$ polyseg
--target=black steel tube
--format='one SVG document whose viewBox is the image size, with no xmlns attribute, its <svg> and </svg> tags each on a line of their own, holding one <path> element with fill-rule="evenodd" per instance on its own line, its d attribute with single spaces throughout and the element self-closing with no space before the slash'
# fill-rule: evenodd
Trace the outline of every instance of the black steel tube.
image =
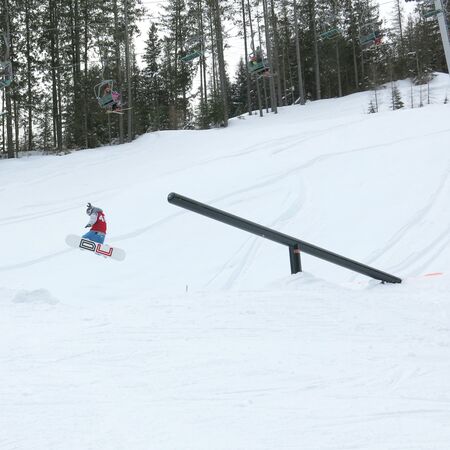
<svg viewBox="0 0 450 450">
<path fill-rule="evenodd" d="M 168 202 L 175 205 L 243 230 L 286 246 L 300 248 L 303 252 L 351 270 L 382 281 L 392 283 L 401 283 L 401 279 L 382 271 L 373 268 L 358 262 L 287 235 L 229 213 L 172 192 L 168 196 Z"/>
<path fill-rule="evenodd" d="M 301 266 L 300 250 L 299 245 L 294 245 L 296 246 L 291 246 L 289 247 L 289 251 L 291 270 L 291 274 L 295 274 L 300 272 L 302 271 Z"/>
</svg>

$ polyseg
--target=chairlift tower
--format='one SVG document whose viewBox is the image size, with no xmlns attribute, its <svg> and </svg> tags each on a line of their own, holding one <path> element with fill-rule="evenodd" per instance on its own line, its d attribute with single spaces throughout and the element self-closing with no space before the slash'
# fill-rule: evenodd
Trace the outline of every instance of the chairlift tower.
<svg viewBox="0 0 450 450">
<path fill-rule="evenodd" d="M 448 25 L 446 14 L 446 9 L 444 6 L 443 0 L 434 0 L 435 10 L 438 12 L 437 17 L 438 22 L 444 49 L 445 56 L 447 65 L 447 69 L 450 77 L 450 35 L 449 37 L 450 31 Z"/>
</svg>

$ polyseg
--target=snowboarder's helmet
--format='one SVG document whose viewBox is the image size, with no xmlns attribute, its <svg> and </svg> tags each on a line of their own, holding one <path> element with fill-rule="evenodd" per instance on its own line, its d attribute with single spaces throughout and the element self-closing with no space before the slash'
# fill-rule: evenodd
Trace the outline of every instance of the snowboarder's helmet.
<svg viewBox="0 0 450 450">
<path fill-rule="evenodd" d="M 93 207 L 90 202 L 89 204 L 88 202 L 86 212 L 87 215 L 91 215 L 93 208 Z"/>
</svg>

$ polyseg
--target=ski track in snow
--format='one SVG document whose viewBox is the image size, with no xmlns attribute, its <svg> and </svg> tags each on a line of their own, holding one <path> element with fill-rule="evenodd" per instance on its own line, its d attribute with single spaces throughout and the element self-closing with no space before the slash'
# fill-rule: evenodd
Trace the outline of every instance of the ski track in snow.
<svg viewBox="0 0 450 450">
<path fill-rule="evenodd" d="M 72 251 L 76 250 L 68 248 L 67 249 L 52 253 L 46 255 L 38 258 L 28 260 L 15 264 L 10 265 L 0 266 L 0 272 L 4 272 L 23 268 L 47 262 L 50 260 L 66 254 Z"/>
<path fill-rule="evenodd" d="M 434 208 L 439 198 L 443 192 L 448 196 L 450 192 L 450 166 L 439 182 L 435 191 L 430 197 L 426 205 L 420 209 L 405 223 L 403 227 L 396 232 L 384 247 L 380 248 L 367 259 L 370 264 L 388 252 L 395 252 L 396 245 L 407 237 L 408 233 L 414 233 L 418 223 L 426 218 Z M 392 270 L 399 272 L 403 272 L 421 264 L 418 268 L 408 275 L 417 275 L 433 260 L 446 249 L 449 249 L 450 237 L 450 224 L 446 229 L 432 240 L 423 240 L 422 247 L 418 248 L 421 242 L 416 240 L 416 246 L 413 253 L 402 262 L 394 266 Z M 421 261 L 427 259 L 428 261 L 422 265 Z"/>
<path fill-rule="evenodd" d="M 284 184 L 287 177 L 297 177 L 303 170 L 311 168 L 321 163 L 327 162 L 332 159 L 355 153 L 370 151 L 411 141 L 416 141 L 420 136 L 415 136 L 392 141 L 388 141 L 381 144 L 356 148 L 341 152 L 328 153 L 311 159 L 295 167 L 271 176 L 267 179 L 252 185 L 246 188 L 231 192 L 225 196 L 211 200 L 211 204 L 222 204 L 226 199 L 228 204 L 233 197 L 241 197 L 244 193 L 246 197 L 257 196 L 257 191 L 262 188 L 275 187 L 282 179 Z M 414 215 L 401 229 L 397 231 L 387 243 L 363 260 L 365 264 L 373 264 L 382 256 L 395 250 L 395 246 L 403 239 L 408 232 L 413 230 L 418 221 L 422 218 L 432 209 L 436 199 L 443 190 L 449 178 L 450 169 L 443 177 L 436 190 L 426 207 L 418 211 Z M 245 252 L 244 246 L 238 249 L 233 257 L 227 261 L 224 267 L 235 267 L 229 281 L 225 284 L 225 288 L 231 288 L 234 282 L 245 269 L 248 263 L 256 253 L 259 246 L 254 240 L 259 238 L 248 239 L 249 247 Z M 450 227 L 446 230 L 431 243 L 427 240 L 420 252 L 421 259 L 425 259 L 428 253 L 433 253 L 434 257 L 446 249 L 450 238 Z M 283 216 L 287 214 L 289 218 L 293 218 L 298 214 L 302 213 L 302 201 L 297 200 L 269 224 L 264 226 L 280 228 Z M 417 264 L 417 254 L 414 254 L 412 260 L 404 261 L 404 264 L 398 264 L 389 269 L 398 272 L 405 272 L 410 266 L 408 262 Z M 426 134 L 426 137 L 442 134 L 450 134 L 450 128 Z M 433 258 L 432 257 L 420 268 L 409 275 L 419 274 Z M 206 284 L 208 285 L 221 274 L 217 274 Z M 439 244 L 438 252 L 434 249 Z"/>
<path fill-rule="evenodd" d="M 28 213 L 15 216 L 8 216 L 0 219 L 0 226 L 15 224 L 31 221 L 42 218 L 54 216 L 59 214 L 63 214 L 69 211 L 80 210 L 80 204 L 84 206 L 86 195 L 71 198 L 64 201 L 68 205 L 54 207 L 54 203 L 48 204 L 42 204 L 39 206 L 50 206 L 53 208 L 48 208 L 43 211 L 32 213 Z M 105 196 L 113 194 L 119 190 L 115 189 L 111 189 L 109 190 L 92 192 L 91 195 L 96 197 L 100 195 Z M 24 208 L 29 207 L 35 207 L 39 205 L 27 206 L 25 204 Z"/>
<path fill-rule="evenodd" d="M 229 267 L 235 267 L 224 286 L 225 289 L 231 289 L 239 276 L 245 273 L 247 267 L 251 265 L 251 261 L 257 253 L 262 244 L 263 238 L 252 236 L 246 240 L 246 241 L 222 267 L 215 276 L 206 283 L 206 286 L 211 285 L 213 281 L 220 277 Z M 295 188 L 291 188 L 288 192 L 287 197 L 294 197 L 289 203 L 287 207 L 279 213 L 268 225 L 263 225 L 270 228 L 276 226 L 280 228 L 284 222 L 288 223 L 290 219 L 294 218 L 301 211 L 305 195 L 305 189 L 298 188 L 299 180 L 292 180 L 296 181 Z M 271 183 L 265 182 L 257 186 L 253 185 L 244 192 L 233 192 L 231 196 L 239 198 L 242 194 L 246 194 L 246 197 L 257 196 L 259 188 L 267 188 Z M 225 198 L 230 202 L 230 195 Z"/>
</svg>

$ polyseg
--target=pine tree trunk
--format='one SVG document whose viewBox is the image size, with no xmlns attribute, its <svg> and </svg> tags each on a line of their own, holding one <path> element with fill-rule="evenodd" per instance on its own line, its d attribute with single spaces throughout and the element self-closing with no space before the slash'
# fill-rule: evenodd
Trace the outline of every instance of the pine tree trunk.
<svg viewBox="0 0 450 450">
<path fill-rule="evenodd" d="M 132 82 L 131 71 L 130 54 L 129 43 L 130 35 L 129 37 L 128 14 L 128 1 L 126 0 L 125 1 L 124 9 L 125 13 L 125 59 L 127 79 L 128 97 L 128 108 L 127 123 L 128 127 L 127 131 L 128 137 L 128 142 L 131 142 L 133 139 L 133 109 L 131 109 L 133 106 L 132 92 L 132 88 L 131 84 Z"/>
<path fill-rule="evenodd" d="M 352 47 L 353 63 L 355 79 L 355 89 L 358 90 L 359 90 L 360 86 L 359 79 L 358 62 L 357 60 L 356 49 L 355 41 L 353 38 L 352 40 Z"/>
<path fill-rule="evenodd" d="M 216 38 L 217 56 L 218 60 L 219 78 L 220 88 L 223 104 L 223 121 L 222 125 L 225 127 L 228 126 L 228 111 L 226 75 L 224 54 L 223 47 L 223 36 L 222 29 L 221 16 L 219 4 L 219 0 L 212 0 L 212 5 L 214 28 Z"/>
<path fill-rule="evenodd" d="M 300 104 L 303 105 L 305 104 L 305 96 L 302 66 L 300 48 L 299 30 L 298 15 L 298 8 L 297 1 L 299 0 L 294 0 L 294 17 L 295 35 L 296 53 L 298 76 L 298 85 Z"/>
<path fill-rule="evenodd" d="M 177 1 L 176 12 L 175 28 L 174 32 L 175 36 L 174 51 L 174 59 L 172 76 L 171 83 L 172 98 L 173 100 L 171 105 L 172 129 L 179 129 L 178 97 L 178 77 L 179 73 L 178 66 L 179 54 L 178 52 L 180 44 L 179 39 L 180 30 L 179 32 L 180 22 L 180 9 Z"/>
<path fill-rule="evenodd" d="M 1 156 L 6 153 L 6 149 L 5 128 L 5 115 L 2 115 L 1 117 L 2 133 L 2 143 Z M 3 94 L 2 99 L 1 111 L 4 111 L 5 109 L 5 97 Z"/>
<path fill-rule="evenodd" d="M 83 91 L 84 93 L 82 101 L 84 114 L 83 124 L 83 128 L 84 144 L 85 148 L 90 148 L 90 110 L 88 107 L 88 88 L 87 84 L 88 76 L 88 61 L 89 39 L 88 31 L 89 17 L 89 10 L 88 6 L 90 0 L 84 0 L 84 53 L 83 57 L 84 61 L 84 70 Z"/>
<path fill-rule="evenodd" d="M 30 29 L 31 25 L 30 21 L 29 0 L 25 0 L 25 16 L 26 38 L 26 50 L 27 72 L 27 96 L 28 128 L 28 132 L 27 147 L 30 152 L 33 148 L 33 108 L 32 85 L 32 81 L 31 77 L 32 71 L 31 60 L 32 62 L 31 53 L 31 42 Z"/>
<path fill-rule="evenodd" d="M 338 92 L 338 97 L 342 97 L 343 93 L 342 90 L 342 86 L 341 69 L 340 58 L 339 41 L 336 41 L 336 54 L 337 68 L 337 72 Z"/>
<path fill-rule="evenodd" d="M 276 78 L 276 85 L 278 97 L 278 106 L 283 106 L 283 95 L 281 79 L 282 71 L 281 72 L 279 53 L 279 40 L 277 24 L 277 18 L 275 12 L 274 4 L 274 0 L 270 0 L 270 8 L 271 12 L 270 17 L 271 26 L 273 38 L 273 58 L 274 70 L 273 74 Z"/>
<path fill-rule="evenodd" d="M 248 111 L 248 115 L 252 115 L 251 95 L 250 84 L 250 75 L 247 67 L 249 59 L 248 54 L 247 31 L 246 19 L 245 10 L 245 5 L 244 0 L 241 0 L 242 18 L 243 23 L 244 45 L 245 56 L 246 78 L 247 99 Z"/>
<path fill-rule="evenodd" d="M 199 12 L 198 10 L 199 18 L 199 22 L 201 38 L 201 50 L 200 65 L 201 81 L 202 103 L 206 109 L 208 102 L 207 86 L 206 65 L 206 60 L 204 55 L 205 53 L 205 32 L 203 20 L 203 9 L 202 0 L 199 0 Z"/>
<path fill-rule="evenodd" d="M 265 77 L 262 77 L 263 95 L 265 105 L 266 113 L 269 113 L 269 99 L 267 94 L 266 79 Z M 261 27 L 260 21 L 260 17 L 258 14 L 257 17 L 258 35 L 259 47 L 262 48 Z M 257 83 L 259 83 L 259 77 L 257 77 Z"/>
<path fill-rule="evenodd" d="M 85 110 L 86 96 L 81 94 L 85 88 L 82 78 L 81 63 L 81 33 L 80 0 L 74 0 L 74 18 L 73 23 L 74 27 L 73 32 L 73 41 L 74 53 L 73 57 L 74 67 L 73 73 L 74 79 L 74 104 L 76 108 L 74 112 L 74 116 L 76 123 L 76 128 L 77 134 L 75 137 L 75 142 L 77 146 L 83 146 L 86 139 L 85 134 L 84 120 L 82 112 Z"/>
<path fill-rule="evenodd" d="M 6 129 L 7 151 L 7 158 L 14 158 L 13 137 L 12 115 L 11 92 L 10 86 L 4 89 L 5 102 L 6 110 Z M 9 29 L 10 29 L 9 9 L 8 0 L 4 0 L 4 17 L 6 33 L 6 46 L 5 59 L 6 61 L 10 60 L 10 49 L 11 45 Z"/>
<path fill-rule="evenodd" d="M 269 17 L 267 4 L 267 0 L 263 0 L 263 8 L 264 16 L 265 32 L 267 49 L 267 53 L 269 65 L 270 69 L 273 70 L 273 65 L 272 44 L 270 39 L 269 24 Z M 276 96 L 274 79 L 273 72 L 269 79 L 269 86 L 271 102 L 271 107 L 272 111 L 276 114 L 278 113 L 277 106 L 277 100 Z"/>
<path fill-rule="evenodd" d="M 62 93 L 61 76 L 60 71 L 59 48 L 59 34 L 57 34 L 56 46 L 56 50 L 58 57 L 58 69 L 56 73 L 57 85 L 57 91 L 58 113 L 57 127 L 58 145 L 58 152 L 62 151 L 63 143 L 62 120 Z"/>
<path fill-rule="evenodd" d="M 352 52 L 353 65 L 354 77 L 354 82 L 355 90 L 360 90 L 359 76 L 358 61 L 356 49 L 358 44 L 357 30 L 357 26 L 355 18 L 356 14 L 351 0 L 346 0 L 345 5 L 345 10 L 347 19 L 349 20 L 350 36 Z"/>
<path fill-rule="evenodd" d="M 15 147 L 15 152 L 17 158 L 19 156 L 20 146 L 20 120 L 18 108 L 18 102 L 16 97 L 14 97 L 13 100 L 14 121 L 15 141 L 14 139 Z"/>
<path fill-rule="evenodd" d="M 7 154 L 8 158 L 14 158 L 15 156 L 14 152 L 13 137 L 12 111 L 11 93 L 10 88 L 5 88 L 4 93 L 5 97 L 6 115 L 6 128 L 7 150 Z"/>
<path fill-rule="evenodd" d="M 120 37 L 116 33 L 114 36 L 115 62 L 116 68 L 115 66 L 116 74 L 115 79 L 117 80 L 117 84 L 121 87 L 120 65 L 121 66 L 120 41 Z M 114 30 L 118 30 L 120 29 L 118 9 L 117 0 L 113 0 L 113 4 L 114 26 Z M 120 144 L 124 144 L 124 130 L 123 115 L 119 115 L 119 140 Z M 109 124 L 110 122 L 110 114 L 109 117 Z"/>
<path fill-rule="evenodd" d="M 401 0 L 396 0 L 397 16 L 398 24 L 399 28 L 400 42 L 401 49 L 401 53 L 403 53 L 404 44 L 403 39 L 403 34 L 402 15 L 400 1 Z"/>
<path fill-rule="evenodd" d="M 251 47 L 253 53 L 255 50 L 254 37 L 251 11 L 250 0 L 247 0 L 247 5 L 249 21 L 251 40 Z M 256 80 L 257 96 L 258 108 L 260 113 L 260 117 L 263 117 L 262 101 L 261 99 L 260 84 L 258 78 Z M 259 31 L 259 24 L 258 26 L 258 33 Z"/>
<path fill-rule="evenodd" d="M 51 30 L 50 37 L 51 74 L 52 84 L 52 105 L 53 127 L 53 140 L 54 148 L 61 152 L 62 146 L 62 137 L 60 119 L 58 87 L 58 68 L 59 64 L 57 25 L 57 16 L 58 18 L 57 8 L 55 0 L 49 0 L 49 9 Z"/>
<path fill-rule="evenodd" d="M 319 100 L 321 99 L 321 89 L 320 66 L 320 62 L 319 55 L 317 34 L 316 25 L 315 0 L 312 0 L 310 4 L 311 8 L 311 23 L 313 40 L 314 52 L 314 70 L 315 74 L 316 94 L 316 99 Z"/>
</svg>

